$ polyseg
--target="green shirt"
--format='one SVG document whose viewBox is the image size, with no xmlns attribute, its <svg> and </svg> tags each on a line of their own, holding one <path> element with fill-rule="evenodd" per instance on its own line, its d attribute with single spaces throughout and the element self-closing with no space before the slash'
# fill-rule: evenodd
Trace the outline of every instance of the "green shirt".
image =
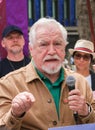
<svg viewBox="0 0 95 130">
<path fill-rule="evenodd" d="M 61 68 L 60 73 L 60 75 L 58 79 L 53 83 L 46 77 L 36 68 L 36 70 L 39 76 L 45 84 L 46 86 L 50 92 L 54 100 L 56 108 L 58 114 L 59 116 L 59 106 L 60 98 L 61 84 L 64 79 L 64 72 L 63 68 Z"/>
</svg>

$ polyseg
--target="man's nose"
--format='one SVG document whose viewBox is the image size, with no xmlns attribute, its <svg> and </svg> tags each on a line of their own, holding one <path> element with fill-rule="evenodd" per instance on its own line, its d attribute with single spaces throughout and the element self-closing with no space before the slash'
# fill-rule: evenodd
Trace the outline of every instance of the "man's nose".
<svg viewBox="0 0 95 130">
<path fill-rule="evenodd" d="M 16 37 L 14 37 L 13 40 L 16 41 L 19 39 Z"/>
<path fill-rule="evenodd" d="M 55 54 L 56 52 L 56 50 L 53 44 L 51 44 L 50 46 L 49 44 L 48 53 L 51 54 Z"/>
</svg>

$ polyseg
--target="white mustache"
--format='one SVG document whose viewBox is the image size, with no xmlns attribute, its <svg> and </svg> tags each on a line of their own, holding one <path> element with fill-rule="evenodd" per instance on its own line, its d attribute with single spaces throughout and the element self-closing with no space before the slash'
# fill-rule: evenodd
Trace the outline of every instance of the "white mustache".
<svg viewBox="0 0 95 130">
<path fill-rule="evenodd" d="M 55 59 L 56 60 L 62 60 L 56 55 L 52 56 L 46 56 L 43 60 L 43 61 Z"/>
</svg>

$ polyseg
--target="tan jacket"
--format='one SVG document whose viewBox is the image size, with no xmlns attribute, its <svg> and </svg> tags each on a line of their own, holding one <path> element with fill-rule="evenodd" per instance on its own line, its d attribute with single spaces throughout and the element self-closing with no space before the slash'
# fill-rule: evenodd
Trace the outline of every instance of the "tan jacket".
<svg viewBox="0 0 95 130">
<path fill-rule="evenodd" d="M 72 110 L 69 109 L 68 104 L 63 101 L 68 98 L 68 88 L 66 85 L 65 80 L 62 85 L 62 86 L 60 102 L 60 116 L 59 120 L 54 102 L 54 101 L 49 91 L 45 85 L 41 80 L 37 74 L 33 66 L 32 67 L 32 63 L 31 63 L 28 65 L 7 75 L 0 80 L 0 126 L 5 125 L 12 130 L 46 130 L 51 127 L 74 125 L 75 125 L 75 123 Z M 12 116 L 10 108 L 11 108 L 11 103 L 12 99 L 19 93 L 24 91 L 27 91 L 32 93 L 34 96 L 36 100 L 35 102 L 29 111 L 21 118 L 16 118 Z M 76 87 L 80 89 L 81 92 L 85 97 L 88 103 L 95 107 L 95 103 L 92 99 L 92 93 L 84 77 L 76 73 L 69 70 L 65 70 L 65 79 L 68 75 L 72 75 L 75 76 L 76 80 Z M 92 108 L 92 112 L 86 117 L 79 117 L 80 121 L 80 123 L 90 123 L 95 122 L 95 114 Z"/>
</svg>

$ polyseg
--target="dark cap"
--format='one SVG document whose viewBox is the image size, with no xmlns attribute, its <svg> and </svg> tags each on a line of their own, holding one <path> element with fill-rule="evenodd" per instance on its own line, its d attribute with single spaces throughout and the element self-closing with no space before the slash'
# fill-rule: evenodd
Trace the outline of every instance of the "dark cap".
<svg viewBox="0 0 95 130">
<path fill-rule="evenodd" d="M 23 33 L 21 29 L 17 26 L 13 25 L 8 25 L 10 26 L 7 26 L 4 30 L 2 34 L 2 38 L 6 37 L 9 33 L 16 31 L 22 34 L 23 36 Z"/>
</svg>

